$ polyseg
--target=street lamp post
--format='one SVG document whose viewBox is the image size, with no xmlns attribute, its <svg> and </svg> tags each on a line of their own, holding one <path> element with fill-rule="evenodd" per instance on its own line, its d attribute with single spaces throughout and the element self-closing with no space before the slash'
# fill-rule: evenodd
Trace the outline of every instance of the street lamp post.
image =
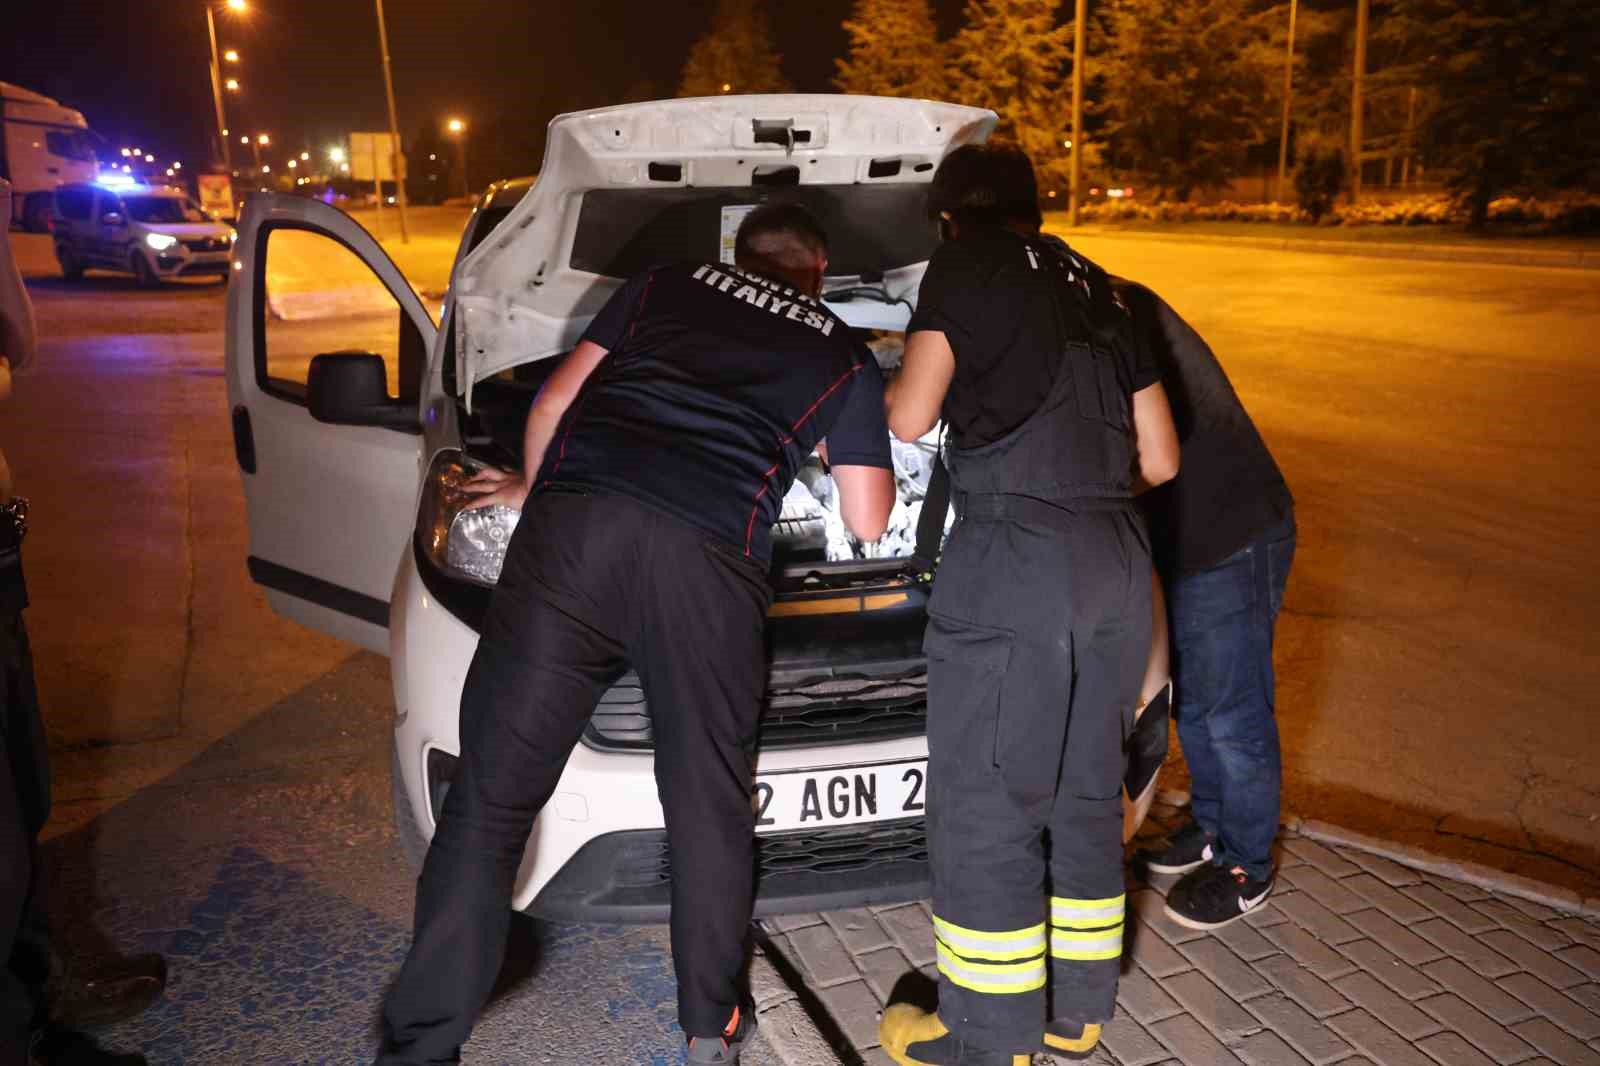
<svg viewBox="0 0 1600 1066">
<path fill-rule="evenodd" d="M 1286 203 L 1287 170 L 1292 104 L 1294 63 L 1296 40 L 1298 0 L 1291 0 L 1286 63 L 1285 68 L 1277 191 L 1277 202 Z"/>
<path fill-rule="evenodd" d="M 404 155 L 402 150 L 392 78 L 390 54 L 384 15 L 383 0 L 375 0 L 390 123 L 392 156 L 392 166 L 397 187 L 397 202 L 400 218 L 402 243 L 409 243 Z M 382 200 L 380 182 L 380 211 Z"/>
<path fill-rule="evenodd" d="M 466 123 L 458 118 L 451 118 L 447 124 L 447 130 L 455 138 L 457 149 L 458 165 L 461 175 L 463 197 L 471 197 L 470 184 L 467 173 Z"/>
<path fill-rule="evenodd" d="M 222 81 L 214 14 L 214 5 L 207 1 L 205 8 L 211 52 L 210 73 L 213 91 L 219 141 L 224 168 L 231 171 L 231 154 L 226 128 Z"/>
<path fill-rule="evenodd" d="M 1359 202 L 1362 188 L 1362 151 L 1364 139 L 1364 83 L 1366 74 L 1370 0 L 1357 0 L 1357 19 L 1352 101 L 1351 130 L 1351 172 L 1350 195 L 1352 204 Z"/>
<path fill-rule="evenodd" d="M 1074 228 L 1080 223 L 1080 191 L 1082 182 L 1084 89 L 1085 83 L 1085 36 L 1087 12 L 1087 0 L 1076 0 L 1074 31 L 1073 106 L 1070 191 L 1070 223 Z"/>
</svg>

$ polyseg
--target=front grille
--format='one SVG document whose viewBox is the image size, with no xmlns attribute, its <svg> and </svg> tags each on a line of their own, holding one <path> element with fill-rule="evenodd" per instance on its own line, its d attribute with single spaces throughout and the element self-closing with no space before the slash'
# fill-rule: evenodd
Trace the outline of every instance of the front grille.
<svg viewBox="0 0 1600 1066">
<path fill-rule="evenodd" d="M 923 734 L 926 722 L 927 679 L 925 665 L 909 670 L 899 669 L 891 676 L 773 677 L 760 723 L 759 745 L 766 750 L 817 746 L 859 741 L 895 739 Z M 630 673 L 603 695 L 585 737 L 593 748 L 639 751 L 654 748 L 648 704 L 637 676 Z"/>
<path fill-rule="evenodd" d="M 757 892 L 772 882 L 799 875 L 833 876 L 865 873 L 899 863 L 927 863 L 928 851 L 925 825 L 922 818 L 834 828 L 789 832 L 757 837 Z M 658 839 L 640 839 L 619 853 L 613 871 L 613 884 L 622 889 L 643 889 L 670 884 L 671 876 L 667 842 L 664 835 Z"/>
<path fill-rule="evenodd" d="M 214 252 L 228 250 L 229 244 L 225 239 L 217 238 L 203 238 L 182 241 L 183 246 L 193 252 Z"/>
</svg>

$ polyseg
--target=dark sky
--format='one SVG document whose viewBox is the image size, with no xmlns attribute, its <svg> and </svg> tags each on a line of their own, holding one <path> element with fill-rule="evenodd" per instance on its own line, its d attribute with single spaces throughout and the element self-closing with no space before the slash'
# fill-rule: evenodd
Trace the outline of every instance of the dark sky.
<svg viewBox="0 0 1600 1066">
<path fill-rule="evenodd" d="M 532 168 L 541 130 L 555 113 L 616 102 L 625 93 L 652 82 L 657 95 L 671 96 L 691 42 L 706 29 L 717 0 L 385 0 L 402 133 L 409 142 L 423 126 L 460 113 L 473 124 L 475 134 L 499 145 L 500 164 Z M 213 125 L 203 0 L 76 0 L 10 5 L 0 37 L 0 77 L 55 97 L 85 113 L 113 147 L 134 142 L 164 157 L 204 163 Z M 219 37 L 222 48 L 238 47 L 245 61 L 235 69 L 245 92 L 229 98 L 229 122 L 236 138 L 243 131 L 268 130 L 282 149 L 322 147 L 350 130 L 387 128 L 375 15 L 372 0 L 252 0 L 248 15 L 219 14 Z M 828 91 L 834 58 L 843 50 L 841 25 L 852 0 L 787 1 L 770 4 L 786 73 L 801 90 Z M 947 19 L 959 16 L 960 0 L 944 0 L 937 5 Z M 481 157 L 494 158 L 494 145 L 480 145 Z"/>
</svg>

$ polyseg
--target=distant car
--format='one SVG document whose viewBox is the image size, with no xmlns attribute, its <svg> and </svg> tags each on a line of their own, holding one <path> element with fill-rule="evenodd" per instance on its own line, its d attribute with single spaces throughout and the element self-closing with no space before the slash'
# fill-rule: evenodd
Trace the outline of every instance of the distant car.
<svg viewBox="0 0 1600 1066">
<path fill-rule="evenodd" d="M 212 217 L 181 189 L 132 183 L 123 184 L 71 183 L 56 189 L 53 217 L 54 250 L 64 278 L 78 280 L 88 268 L 134 274 L 142 285 L 154 286 L 164 279 L 208 274 L 226 281 L 231 271 L 231 255 L 236 233 L 232 227 Z"/>
<path fill-rule="evenodd" d="M 439 324 L 381 246 L 352 218 L 326 203 L 273 193 L 250 197 L 240 222 L 240 274 L 229 294 L 226 357 L 230 411 L 250 522 L 249 571 L 278 613 L 390 657 L 394 696 L 393 801 L 400 845 L 420 864 L 458 764 L 460 695 L 517 512 L 463 510 L 462 482 L 484 464 L 520 465 L 525 418 L 542 382 L 623 280 L 659 262 L 727 259 L 740 220 L 756 205 L 776 198 L 807 204 L 828 227 L 833 251 L 823 300 L 893 368 L 936 234 L 924 211 L 934 167 L 953 147 L 986 139 L 997 121 L 993 112 L 926 101 L 789 94 L 636 104 L 563 116 L 552 124 L 542 174 L 489 187 L 466 227 Z M 888 534 L 873 546 L 850 542 L 837 513 L 837 494 L 819 462 L 807 463 L 774 529 L 769 684 L 752 799 L 759 838 L 757 913 L 805 912 L 923 898 L 928 890 L 925 612 L 930 584 L 911 552 L 937 444 L 934 436 L 915 445 L 891 441 L 900 495 Z M 664 819 L 653 776 L 653 720 L 647 694 L 631 671 L 604 693 L 529 841 L 510 905 L 542 917 L 563 920 L 662 921 L 670 894 Z M 1164 631 L 1158 631 L 1130 749 L 1125 816 L 1129 834 L 1144 817 L 1166 749 L 1170 692 Z M 315 274 L 318 291 L 288 293 L 284 285 Z"/>
</svg>

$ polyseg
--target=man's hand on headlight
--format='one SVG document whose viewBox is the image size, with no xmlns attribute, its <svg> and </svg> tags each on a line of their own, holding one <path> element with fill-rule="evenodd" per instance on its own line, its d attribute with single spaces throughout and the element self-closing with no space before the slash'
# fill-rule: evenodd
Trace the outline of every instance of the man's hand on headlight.
<svg viewBox="0 0 1600 1066">
<path fill-rule="evenodd" d="M 530 490 L 523 474 L 494 467 L 486 467 L 463 484 L 463 489 L 475 498 L 465 505 L 466 510 L 479 509 L 497 505 L 520 511 L 524 505 Z"/>
</svg>

